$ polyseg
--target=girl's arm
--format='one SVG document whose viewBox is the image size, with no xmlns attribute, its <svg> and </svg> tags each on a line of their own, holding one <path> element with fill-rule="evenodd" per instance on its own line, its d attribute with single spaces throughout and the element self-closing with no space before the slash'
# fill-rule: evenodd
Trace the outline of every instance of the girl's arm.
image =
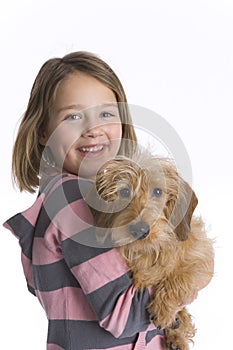
<svg viewBox="0 0 233 350">
<path fill-rule="evenodd" d="M 61 238 L 61 248 L 67 265 L 72 273 L 78 281 L 90 304 L 99 321 L 100 326 L 110 332 L 116 337 L 129 337 L 139 332 L 147 329 L 150 323 L 149 319 L 149 315 L 146 308 L 150 300 L 150 295 L 148 289 L 137 291 L 132 283 L 130 272 L 123 258 L 117 249 L 107 248 L 97 248 L 93 239 L 95 232 L 93 220 L 91 213 L 87 205 L 83 199 L 83 195 L 87 188 L 85 180 L 79 180 L 74 176 L 69 176 L 64 178 L 60 193 L 56 198 L 55 206 L 60 208 L 55 217 L 53 207 L 53 222 L 60 232 Z"/>
<path fill-rule="evenodd" d="M 76 242 L 72 237 L 63 241 L 62 246 L 62 250 L 66 261 L 71 271 L 78 281 L 81 287 L 93 309 L 99 321 L 100 326 L 112 333 L 116 337 L 129 337 L 141 331 L 146 330 L 149 324 L 149 316 L 146 307 L 149 302 L 150 296 L 148 290 L 137 291 L 132 283 L 128 269 L 120 253 L 115 249 L 101 249 L 86 246 Z"/>
</svg>

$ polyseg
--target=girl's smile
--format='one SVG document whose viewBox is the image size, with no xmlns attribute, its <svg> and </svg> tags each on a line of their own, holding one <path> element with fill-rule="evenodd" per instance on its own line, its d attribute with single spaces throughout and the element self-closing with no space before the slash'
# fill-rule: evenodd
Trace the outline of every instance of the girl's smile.
<svg viewBox="0 0 233 350">
<path fill-rule="evenodd" d="M 100 167 L 108 160 L 115 157 L 119 151 L 122 134 L 122 127 L 116 98 L 112 90 L 96 79 L 81 72 L 76 72 L 71 75 L 59 85 L 49 118 L 47 126 L 40 138 L 40 143 L 49 147 L 53 155 L 56 164 L 64 171 L 73 173 L 85 177 L 90 177 L 94 176 Z"/>
<path fill-rule="evenodd" d="M 108 147 L 109 145 L 109 143 L 104 143 L 106 144 L 95 144 L 85 145 L 77 148 L 77 150 L 80 154 L 81 157 L 93 157 L 100 156 L 104 153 L 105 149 L 105 147 Z"/>
</svg>

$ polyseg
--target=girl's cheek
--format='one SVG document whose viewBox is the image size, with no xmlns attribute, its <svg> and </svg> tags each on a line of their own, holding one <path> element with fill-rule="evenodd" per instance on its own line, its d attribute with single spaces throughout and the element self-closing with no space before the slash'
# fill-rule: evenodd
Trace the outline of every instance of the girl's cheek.
<svg viewBox="0 0 233 350">
<path fill-rule="evenodd" d="M 50 145 L 51 143 L 52 148 L 56 148 L 56 146 L 60 146 L 62 145 L 68 150 L 73 144 L 75 142 L 79 139 L 81 135 L 81 131 L 77 126 L 69 124 L 70 125 L 66 125 L 58 126 L 57 128 L 52 135 Z"/>
<path fill-rule="evenodd" d="M 112 138 L 119 139 L 123 138 L 122 137 L 122 126 L 119 122 L 119 124 L 116 124 L 112 125 L 111 129 L 110 129 L 112 136 Z"/>
<path fill-rule="evenodd" d="M 53 134 L 48 143 L 49 146 L 52 151 L 56 163 L 59 165 L 63 163 L 67 155 L 67 154 L 74 144 L 79 139 L 81 135 L 80 131 L 77 131 L 77 128 L 73 127 L 58 127 L 56 131 Z"/>
</svg>

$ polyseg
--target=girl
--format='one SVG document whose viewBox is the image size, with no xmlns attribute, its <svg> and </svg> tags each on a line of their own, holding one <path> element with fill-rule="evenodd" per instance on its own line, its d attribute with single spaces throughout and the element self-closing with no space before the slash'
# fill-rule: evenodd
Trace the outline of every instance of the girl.
<svg viewBox="0 0 233 350">
<path fill-rule="evenodd" d="M 115 349 L 166 349 L 163 333 L 150 322 L 146 307 L 150 298 L 149 290 L 137 291 L 132 283 L 128 269 L 123 259 L 116 249 L 95 247 L 83 243 L 81 237 L 87 237 L 94 232 L 94 224 L 89 210 L 83 198 L 83 194 L 88 187 L 89 181 L 104 162 L 120 153 L 130 155 L 133 150 L 136 137 L 126 103 L 126 97 L 122 86 L 116 75 L 108 65 L 95 55 L 85 52 L 75 52 L 60 58 L 49 59 L 42 67 L 37 76 L 32 89 L 27 109 L 20 126 L 14 147 L 12 168 L 14 178 L 20 189 L 33 192 L 39 187 L 39 194 L 33 206 L 9 219 L 4 225 L 18 237 L 22 250 L 22 262 L 29 291 L 37 297 L 45 310 L 48 318 L 47 350 Z"/>
</svg>

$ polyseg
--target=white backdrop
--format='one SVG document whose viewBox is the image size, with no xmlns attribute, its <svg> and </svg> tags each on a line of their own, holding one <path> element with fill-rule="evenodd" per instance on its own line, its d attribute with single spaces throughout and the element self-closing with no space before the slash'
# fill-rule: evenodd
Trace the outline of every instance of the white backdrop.
<svg viewBox="0 0 233 350">
<path fill-rule="evenodd" d="M 1 96 L 1 180 L 0 184 L 1 202 L 0 219 L 1 223 L 14 214 L 28 207 L 34 201 L 35 196 L 20 193 L 12 187 L 11 176 L 11 155 L 13 142 L 20 118 L 26 107 L 31 87 L 38 70 L 49 57 L 62 56 L 71 51 L 86 50 L 97 54 L 111 65 L 120 78 L 124 86 L 130 103 L 137 104 L 155 111 L 168 121 L 179 134 L 185 145 L 192 163 L 193 177 L 193 186 L 199 198 L 198 210 L 206 221 L 209 228 L 209 235 L 216 238 L 216 271 L 214 279 L 208 287 L 200 293 L 198 298 L 189 309 L 195 318 L 198 330 L 195 340 L 194 350 L 198 350 L 230 348 L 231 321 L 233 308 L 231 297 L 233 293 L 232 274 L 232 240 L 233 231 L 231 222 L 232 208 L 232 158 L 230 152 L 233 146 L 231 121 L 233 113 L 232 93 L 233 89 L 233 0 L 176 0 L 113 1 L 105 0 L 92 1 L 56 0 L 9 0 L 0 3 L 0 30 L 1 62 L 0 66 Z M 35 298 L 27 292 L 20 260 L 20 251 L 16 239 L 6 230 L 0 227 L 1 267 L 1 343 L 4 349 L 40 350 L 45 348 L 47 328 L 47 321 L 43 310 Z"/>
</svg>

